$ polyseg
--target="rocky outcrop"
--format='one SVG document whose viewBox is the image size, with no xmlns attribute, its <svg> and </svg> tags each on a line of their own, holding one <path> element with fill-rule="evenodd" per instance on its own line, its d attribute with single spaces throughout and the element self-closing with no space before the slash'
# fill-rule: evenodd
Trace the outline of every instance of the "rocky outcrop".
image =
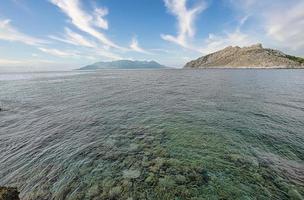
<svg viewBox="0 0 304 200">
<path fill-rule="evenodd" d="M 17 189 L 16 188 L 8 187 L 1 187 L 0 185 L 0 200 L 20 200 L 19 197 L 19 193 Z"/>
<path fill-rule="evenodd" d="M 265 48 L 260 44 L 256 44 L 251 46 L 242 48 L 237 46 L 235 47 L 230 46 L 224 49 L 208 55 L 199 58 L 186 64 L 183 68 L 222 68 L 220 67 L 227 68 L 304 68 L 304 59 L 297 57 L 288 55 L 276 50 Z"/>
</svg>

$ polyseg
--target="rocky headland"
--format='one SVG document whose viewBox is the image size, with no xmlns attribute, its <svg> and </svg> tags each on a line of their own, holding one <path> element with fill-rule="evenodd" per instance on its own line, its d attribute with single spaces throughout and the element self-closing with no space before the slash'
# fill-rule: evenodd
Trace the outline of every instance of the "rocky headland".
<svg viewBox="0 0 304 200">
<path fill-rule="evenodd" d="M 267 48 L 263 48 L 262 44 L 256 44 L 251 46 L 242 48 L 237 46 L 235 47 L 229 46 L 224 49 L 207 55 L 199 58 L 195 60 L 191 61 L 184 66 L 184 68 L 304 68 L 304 59 L 299 57 L 288 55 L 280 51 Z"/>
</svg>

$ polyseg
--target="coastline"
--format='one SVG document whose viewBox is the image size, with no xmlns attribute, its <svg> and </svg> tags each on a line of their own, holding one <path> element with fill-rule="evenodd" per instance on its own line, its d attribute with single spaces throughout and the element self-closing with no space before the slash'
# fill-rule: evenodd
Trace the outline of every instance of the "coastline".
<svg viewBox="0 0 304 200">
<path fill-rule="evenodd" d="M 271 67 L 267 67 L 259 66 L 255 67 L 247 66 L 238 67 L 228 66 L 218 66 L 214 67 L 185 67 L 181 69 L 203 69 L 201 70 L 206 69 L 304 69 L 304 66 L 296 67 L 277 66 Z"/>
</svg>

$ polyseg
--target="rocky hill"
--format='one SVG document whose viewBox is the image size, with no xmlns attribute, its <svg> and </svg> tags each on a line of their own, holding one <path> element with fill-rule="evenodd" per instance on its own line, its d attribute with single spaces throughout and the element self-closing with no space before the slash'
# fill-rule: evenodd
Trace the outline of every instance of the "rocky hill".
<svg viewBox="0 0 304 200">
<path fill-rule="evenodd" d="M 276 50 L 265 48 L 260 44 L 255 45 L 241 48 L 237 46 L 235 47 L 228 47 L 224 49 L 208 55 L 201 57 L 186 64 L 183 68 L 246 68 L 304 68 L 304 59 L 302 58 L 288 55 Z"/>
<path fill-rule="evenodd" d="M 141 61 L 123 60 L 116 60 L 118 61 L 102 62 L 98 62 L 91 65 L 86 66 L 79 69 L 80 70 L 91 70 L 110 69 L 157 69 L 166 68 L 166 66 L 164 66 L 154 61 Z"/>
</svg>

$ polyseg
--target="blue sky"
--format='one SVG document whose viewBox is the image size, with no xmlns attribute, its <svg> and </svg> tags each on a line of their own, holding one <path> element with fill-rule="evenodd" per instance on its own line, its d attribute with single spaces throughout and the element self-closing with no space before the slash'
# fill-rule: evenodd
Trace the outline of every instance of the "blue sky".
<svg viewBox="0 0 304 200">
<path fill-rule="evenodd" d="M 256 43 L 263 43 L 264 47 L 275 48 L 294 55 L 304 56 L 304 0 L 168 0 L 32 0 L 2 0 L 0 6 L 0 71 L 59 70 L 68 70 L 99 61 L 104 61 L 122 59 L 145 60 L 155 60 L 163 64 L 174 67 L 181 67 L 188 61 L 231 45 L 246 46 Z"/>
</svg>

